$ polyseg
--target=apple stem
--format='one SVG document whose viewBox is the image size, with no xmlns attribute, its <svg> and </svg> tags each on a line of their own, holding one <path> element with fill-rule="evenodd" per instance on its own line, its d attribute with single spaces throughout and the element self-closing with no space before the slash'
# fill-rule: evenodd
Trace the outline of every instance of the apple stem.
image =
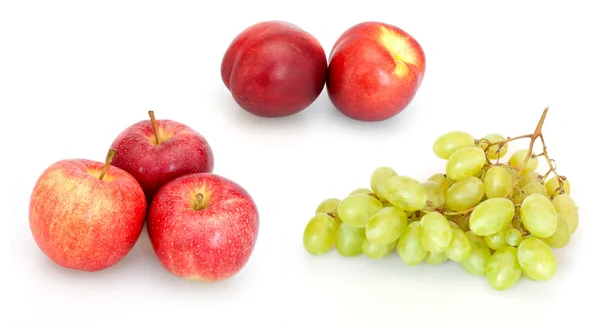
<svg viewBox="0 0 600 327">
<path fill-rule="evenodd" d="M 99 179 L 102 180 L 107 172 L 116 153 L 116 150 L 114 149 L 110 149 L 106 159 L 105 164 L 99 176 Z"/>
<path fill-rule="evenodd" d="M 204 207 L 204 195 L 201 193 L 197 193 L 196 196 L 196 202 L 194 206 L 194 210 L 202 210 Z"/>
<path fill-rule="evenodd" d="M 162 142 L 160 137 L 158 125 L 153 111 L 149 109 L 148 114 L 150 117 L 151 122 L 152 126 L 156 139 L 157 145 L 161 144 Z"/>
</svg>

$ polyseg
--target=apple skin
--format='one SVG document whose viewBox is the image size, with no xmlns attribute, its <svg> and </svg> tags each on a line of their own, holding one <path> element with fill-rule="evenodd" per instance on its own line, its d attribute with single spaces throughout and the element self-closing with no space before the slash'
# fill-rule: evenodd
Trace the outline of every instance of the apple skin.
<svg viewBox="0 0 600 327">
<path fill-rule="evenodd" d="M 111 148 L 117 150 L 111 164 L 125 170 L 135 177 L 142 187 L 150 204 L 154 195 L 159 188 L 167 182 L 180 176 L 193 173 L 212 172 L 214 168 L 214 154 L 207 140 L 200 134 L 185 124 L 167 119 L 156 120 L 162 142 L 158 145 L 151 120 L 144 120 L 130 126 L 120 133 L 112 143 Z"/>
<path fill-rule="evenodd" d="M 137 241 L 143 229 L 147 207 L 146 199 L 139 183 L 127 172 L 116 167 L 110 167 L 102 180 L 98 179 L 105 164 L 88 159 L 65 159 L 50 165 L 41 175 L 36 182 L 30 198 L 29 213 L 30 230 L 37 245 L 43 253 L 59 266 L 71 269 L 91 272 L 103 270 L 114 265 L 127 255 Z"/>
<path fill-rule="evenodd" d="M 373 122 L 386 120 L 402 112 L 411 102 L 419 89 L 425 73 L 426 63 L 424 51 L 416 39 L 398 27 L 389 24 L 378 22 L 363 22 L 351 27 L 341 34 L 332 48 L 328 70 L 327 93 L 334 106 L 345 115 L 356 120 Z"/>
<path fill-rule="evenodd" d="M 315 101 L 324 89 L 327 73 L 327 63 L 326 54 L 322 46 L 316 38 L 296 25 L 281 21 L 264 21 L 248 27 L 235 37 L 224 54 L 221 66 L 221 74 L 222 80 L 232 95 L 237 104 L 247 111 L 257 116 L 270 118 L 287 116 L 295 114 L 305 109 Z"/>
<path fill-rule="evenodd" d="M 148 234 L 157 257 L 162 266 L 172 274 L 184 279 L 208 282 L 214 282 L 227 279 L 238 273 L 245 265 L 251 256 L 257 239 L 259 227 L 259 213 L 251 196 L 238 184 L 221 176 L 210 173 L 198 173 L 180 177 L 166 184 L 159 190 L 150 206 L 147 221 Z M 194 207 L 197 203 L 195 194 L 202 194 L 204 206 L 200 209 Z"/>
</svg>

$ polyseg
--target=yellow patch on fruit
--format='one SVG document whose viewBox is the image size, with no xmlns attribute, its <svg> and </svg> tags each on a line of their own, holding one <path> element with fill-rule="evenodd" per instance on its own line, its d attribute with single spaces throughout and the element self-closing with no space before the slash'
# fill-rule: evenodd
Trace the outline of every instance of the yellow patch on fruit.
<svg viewBox="0 0 600 327">
<path fill-rule="evenodd" d="M 88 172 L 86 173 L 96 178 L 99 178 L 101 174 L 102 170 L 103 169 L 89 169 L 85 171 Z M 110 173 L 110 167 L 109 169 L 103 177 L 102 180 L 106 182 L 109 182 L 114 180 L 116 178 L 111 174 Z"/>
<path fill-rule="evenodd" d="M 380 39 L 382 43 L 388 50 L 398 65 L 395 70 L 395 74 L 399 76 L 405 75 L 409 70 L 406 64 L 418 65 L 417 54 L 411 49 L 409 41 L 406 37 L 402 36 L 395 32 L 383 26 L 380 26 Z"/>
<path fill-rule="evenodd" d="M 148 137 L 148 138 L 153 145 L 157 145 L 164 142 L 173 136 L 173 131 L 164 130 L 162 127 L 158 127 L 158 132 L 160 140 L 157 140 L 156 135 L 152 135 Z"/>
<path fill-rule="evenodd" d="M 205 186 L 203 186 L 198 189 L 195 189 L 190 192 L 190 205 L 193 210 L 201 210 L 205 208 L 208 204 L 210 200 L 210 192 L 207 192 Z"/>
</svg>

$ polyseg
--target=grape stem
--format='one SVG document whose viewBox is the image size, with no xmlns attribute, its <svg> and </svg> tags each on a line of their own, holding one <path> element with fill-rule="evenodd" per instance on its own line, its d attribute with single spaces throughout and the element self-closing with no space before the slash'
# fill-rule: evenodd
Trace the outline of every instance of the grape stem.
<svg viewBox="0 0 600 327">
<path fill-rule="evenodd" d="M 546 118 L 549 107 L 545 107 L 533 133 L 514 137 L 507 137 L 505 140 L 496 142 L 490 142 L 485 140 L 488 144 L 484 150 L 496 145 L 498 148 L 496 152 L 499 154 L 501 148 L 510 142 L 522 139 L 529 139 L 529 145 L 526 157 L 523 162 L 518 168 L 516 177 L 513 183 L 513 188 L 516 188 L 522 176 L 523 171 L 530 159 L 538 157 L 544 157 L 550 168 L 542 177 L 542 181 L 544 181 L 548 178 L 550 174 L 554 174 L 557 178 L 559 185 L 557 190 L 559 195 L 560 194 L 564 193 L 564 183 L 565 177 L 559 175 L 556 169 L 555 161 L 549 157 L 546 145 L 542 131 L 542 128 Z M 542 146 L 542 152 L 536 155 L 532 152 L 538 138 Z M 498 159 L 495 165 L 502 166 L 511 166 L 508 164 L 499 162 L 500 159 L 498 154 Z"/>
</svg>

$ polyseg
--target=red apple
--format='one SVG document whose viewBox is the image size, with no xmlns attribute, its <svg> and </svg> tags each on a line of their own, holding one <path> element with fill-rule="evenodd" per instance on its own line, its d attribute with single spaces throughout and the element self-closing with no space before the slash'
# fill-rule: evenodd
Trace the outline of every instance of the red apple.
<svg viewBox="0 0 600 327">
<path fill-rule="evenodd" d="M 168 181 L 180 176 L 193 173 L 212 172 L 214 164 L 213 152 L 207 140 L 200 134 L 186 125 L 172 120 L 156 120 L 153 111 L 149 111 L 150 120 L 141 121 L 130 126 L 120 133 L 110 147 L 116 150 L 116 154 L 111 164 L 125 170 L 135 177 L 142 187 L 147 197 L 147 202 L 150 203 L 157 190 Z"/>
<path fill-rule="evenodd" d="M 251 197 L 241 186 L 223 177 L 210 173 L 197 173 L 180 177 L 164 185 L 157 193 L 150 207 L 147 222 L 148 234 L 157 257 L 164 268 L 174 275 L 185 279 L 212 282 L 223 280 L 232 277 L 244 267 L 253 252 L 259 229 L 259 216 L 256 205 Z"/>
<path fill-rule="evenodd" d="M 236 36 L 224 54 L 221 66 L 221 76 L 224 83 L 239 106 L 252 114 L 263 117 L 280 117 L 292 115 L 305 109 L 314 102 L 323 90 L 325 84 L 327 71 L 327 62 L 325 52 L 318 40 L 306 31 L 291 23 L 279 21 L 265 21 L 249 27 Z"/>
<path fill-rule="evenodd" d="M 98 271 L 112 266 L 126 256 L 138 240 L 144 225 L 147 205 L 143 190 L 133 176 L 121 169 L 110 165 L 110 160 L 114 151 L 110 151 L 106 164 L 86 159 L 68 159 L 56 162 L 47 168 L 38 179 L 31 194 L 29 212 L 29 223 L 34 240 L 43 253 L 60 266 L 76 270 L 89 271 Z"/>
<path fill-rule="evenodd" d="M 327 93 L 334 106 L 341 112 L 351 118 L 363 121 L 380 121 L 388 119 L 398 114 L 408 106 L 416 94 L 421 84 L 425 72 L 426 62 L 423 49 L 411 35 L 396 26 L 378 22 L 364 22 L 353 26 L 344 32 L 334 44 L 330 57 L 327 85 Z"/>
</svg>

